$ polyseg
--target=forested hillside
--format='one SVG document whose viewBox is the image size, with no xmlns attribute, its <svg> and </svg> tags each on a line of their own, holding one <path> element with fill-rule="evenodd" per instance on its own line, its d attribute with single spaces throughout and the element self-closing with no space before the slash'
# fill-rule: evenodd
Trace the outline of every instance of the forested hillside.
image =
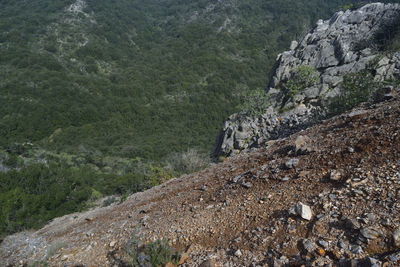
<svg viewBox="0 0 400 267">
<path fill-rule="evenodd" d="M 298 38 L 319 18 L 327 16 L 349 1 L 203 1 L 95 1 L 43 1 L 4 1 L 0 4 L 1 28 L 1 99 L 0 116 L 2 120 L 1 145 L 5 147 L 14 142 L 33 142 L 52 150 L 80 153 L 79 148 L 111 155 L 138 157 L 155 160 L 165 157 L 172 151 L 182 151 L 190 147 L 197 147 L 209 150 L 220 123 L 229 114 L 237 110 L 240 94 L 246 91 L 264 87 L 267 82 L 268 71 L 278 52 L 287 48 L 291 40 Z M 49 137 L 56 129 L 60 129 L 51 141 Z"/>
<path fill-rule="evenodd" d="M 88 208 L 87 201 L 98 199 L 104 194 L 122 194 L 142 190 L 180 173 L 189 172 L 205 164 L 204 158 L 210 150 L 221 123 L 229 114 L 240 110 L 242 96 L 263 88 L 268 82 L 268 73 L 278 53 L 288 48 L 291 40 L 299 39 L 319 18 L 328 18 L 333 12 L 361 2 L 346 0 L 270 0 L 266 1 L 206 0 L 187 1 L 179 0 L 34 0 L 2 0 L 0 6 L 0 236 L 30 227 L 35 227 L 56 216 L 79 209 Z M 190 164 L 194 157 L 199 164 Z"/>
</svg>

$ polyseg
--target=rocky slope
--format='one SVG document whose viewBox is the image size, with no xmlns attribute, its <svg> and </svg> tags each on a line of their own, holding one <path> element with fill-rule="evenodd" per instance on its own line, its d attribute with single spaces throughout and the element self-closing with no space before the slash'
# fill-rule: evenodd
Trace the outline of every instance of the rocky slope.
<svg viewBox="0 0 400 267">
<path fill-rule="evenodd" d="M 393 91 L 390 99 L 385 102 L 364 105 L 348 113 L 324 121 L 320 124 L 291 136 L 267 143 L 253 152 L 243 152 L 201 172 L 171 180 L 162 185 L 131 196 L 123 203 L 79 213 L 72 214 L 56 219 L 38 231 L 20 233 L 6 238 L 0 246 L 0 258 L 3 266 L 18 266 L 46 259 L 50 266 L 123 266 L 125 244 L 134 236 L 145 242 L 165 238 L 175 247 L 187 252 L 182 266 L 234 266 L 280 266 L 284 264 L 348 264 L 363 266 L 378 266 L 379 262 L 395 266 L 400 263 L 400 172 L 400 98 Z"/>
<path fill-rule="evenodd" d="M 319 20 L 313 30 L 305 36 L 299 44 L 294 40 L 290 51 L 284 52 L 277 57 L 277 61 L 271 76 L 271 80 L 267 93 L 271 105 L 266 112 L 257 118 L 249 117 L 244 114 L 234 114 L 225 122 L 217 139 L 213 152 L 214 156 L 231 154 L 250 147 L 256 147 L 268 141 L 297 131 L 314 122 L 317 118 L 324 117 L 329 110 L 329 103 L 341 93 L 344 76 L 349 73 L 358 73 L 366 69 L 376 82 L 398 79 L 400 72 L 400 52 L 385 53 L 380 51 L 384 39 L 398 29 L 400 14 L 400 8 L 398 4 L 389 4 L 376 3 L 366 5 L 357 10 L 336 13 L 332 18 L 326 21 Z M 308 66 L 308 70 L 314 71 L 316 81 L 306 84 L 295 84 L 294 77 L 300 66 Z"/>
</svg>

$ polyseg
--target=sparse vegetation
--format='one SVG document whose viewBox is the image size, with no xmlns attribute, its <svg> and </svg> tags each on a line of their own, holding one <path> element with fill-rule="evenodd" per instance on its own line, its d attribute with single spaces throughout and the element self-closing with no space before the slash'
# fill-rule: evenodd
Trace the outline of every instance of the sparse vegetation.
<svg viewBox="0 0 400 267">
<path fill-rule="evenodd" d="M 107 197 L 103 202 L 102 206 L 105 207 L 109 206 L 117 201 L 117 199 L 113 196 L 109 197 Z"/>
<path fill-rule="evenodd" d="M 63 242 L 56 242 L 52 244 L 51 244 L 47 250 L 46 259 L 47 257 L 47 259 L 52 257 L 55 253 L 58 253 L 56 252 L 67 245 Z"/>
<path fill-rule="evenodd" d="M 168 169 L 174 171 L 176 175 L 192 173 L 200 170 L 204 168 L 209 164 L 210 160 L 209 155 L 202 153 L 197 150 L 192 148 L 187 150 L 186 152 L 172 154 L 168 159 L 166 164 Z"/>
<path fill-rule="evenodd" d="M 284 96 L 282 102 L 282 108 L 286 102 L 294 97 L 294 95 L 302 91 L 306 88 L 315 85 L 319 78 L 318 74 L 316 70 L 310 66 L 303 65 L 298 67 L 291 73 L 289 78 L 285 81 L 280 84 L 279 87 L 283 92 Z"/>
<path fill-rule="evenodd" d="M 340 86 L 341 91 L 340 95 L 339 95 L 332 100 L 329 106 L 329 112 L 333 115 L 340 114 L 354 107 L 363 102 L 367 101 L 372 92 L 379 87 L 380 84 L 374 81 L 373 75 L 367 70 L 356 73 L 350 73 L 345 75 L 343 81 Z"/>
<path fill-rule="evenodd" d="M 271 104 L 268 96 L 263 89 L 258 89 L 254 90 L 248 90 L 243 93 L 242 96 L 241 102 L 240 109 L 246 111 L 248 116 L 257 117 L 263 114 Z"/>
<path fill-rule="evenodd" d="M 152 266 L 150 267 L 163 266 L 169 262 L 175 265 L 178 263 L 180 257 L 180 253 L 171 248 L 166 240 L 158 240 L 145 244 L 142 243 L 135 237 L 129 240 L 125 246 L 125 251 L 129 259 L 128 265 L 138 267 Z"/>
<path fill-rule="evenodd" d="M 317 73 L 315 69 L 310 66 L 299 66 L 292 72 L 290 78 L 281 85 L 281 87 L 285 93 L 288 97 L 293 97 L 296 93 L 300 92 L 306 88 L 316 84 L 319 78 Z"/>
</svg>

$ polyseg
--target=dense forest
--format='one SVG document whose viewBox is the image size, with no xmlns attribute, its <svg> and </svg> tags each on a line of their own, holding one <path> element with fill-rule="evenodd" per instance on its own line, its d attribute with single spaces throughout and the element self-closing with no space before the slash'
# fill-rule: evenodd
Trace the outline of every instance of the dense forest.
<svg viewBox="0 0 400 267">
<path fill-rule="evenodd" d="M 28 228 L 38 227 L 52 218 L 74 211 L 89 208 L 93 202 L 106 195 L 122 195 L 146 189 L 172 177 L 199 169 L 207 164 L 207 155 L 221 124 L 227 116 L 240 110 L 246 94 L 262 89 L 268 82 L 268 75 L 277 54 L 288 48 L 292 40 L 298 40 L 321 18 L 327 18 L 337 10 L 356 7 L 361 1 L 339 0 L 269 0 L 262 1 L 212 0 L 34 0 L 2 0 L 0 4 L 0 237 Z"/>
</svg>

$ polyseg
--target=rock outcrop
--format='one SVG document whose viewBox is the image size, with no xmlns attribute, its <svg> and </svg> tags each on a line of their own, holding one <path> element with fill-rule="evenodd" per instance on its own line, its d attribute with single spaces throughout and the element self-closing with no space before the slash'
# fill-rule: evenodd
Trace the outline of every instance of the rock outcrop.
<svg viewBox="0 0 400 267">
<path fill-rule="evenodd" d="M 271 105 L 265 113 L 256 118 L 250 117 L 242 113 L 232 115 L 224 124 L 222 130 L 218 136 L 212 153 L 214 156 L 227 155 L 249 148 L 258 146 L 270 140 L 289 135 L 302 129 L 314 123 L 316 119 L 325 117 L 330 101 L 341 93 L 341 85 L 344 75 L 368 69 L 376 82 L 400 77 L 400 52 L 390 53 L 383 53 L 381 50 L 383 42 L 388 39 L 390 34 L 400 26 L 400 5 L 394 4 L 372 3 L 353 11 L 349 10 L 337 12 L 331 19 L 325 21 L 319 20 L 313 30 L 307 34 L 300 43 L 292 42 L 291 50 L 278 55 L 275 66 L 271 74 L 269 87 L 266 92 L 269 98 Z M 289 82 L 299 66 L 305 66 L 314 71 L 317 79 L 313 84 L 295 91 L 289 98 L 282 85 Z"/>
</svg>

